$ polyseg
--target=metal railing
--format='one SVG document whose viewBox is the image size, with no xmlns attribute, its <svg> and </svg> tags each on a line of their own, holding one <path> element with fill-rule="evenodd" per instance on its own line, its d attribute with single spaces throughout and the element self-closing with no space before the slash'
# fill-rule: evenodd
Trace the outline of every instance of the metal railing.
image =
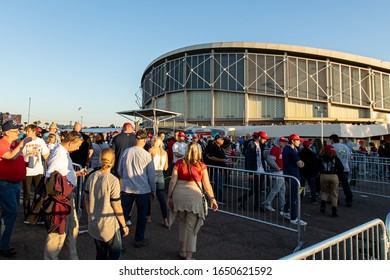
<svg viewBox="0 0 390 280">
<path fill-rule="evenodd" d="M 284 257 L 280 260 L 386 260 L 390 259 L 390 242 L 389 238 L 390 228 L 390 212 L 386 219 L 386 223 L 379 219 L 375 219 L 352 229 L 321 242 Z"/>
<path fill-rule="evenodd" d="M 350 166 L 350 185 L 353 192 L 370 195 L 380 196 L 381 197 L 390 198 L 390 158 L 379 157 L 374 155 L 365 155 L 357 153 L 353 153 L 351 157 Z M 234 168 L 245 169 L 245 157 L 228 157 L 229 161 L 233 164 Z M 265 167 L 267 171 L 267 163 Z"/>
<path fill-rule="evenodd" d="M 77 178 L 76 176 L 76 186 L 74 186 L 73 194 L 75 195 L 75 203 L 77 215 L 77 219 L 80 221 L 82 216 L 83 204 L 83 198 L 84 186 L 86 178 L 86 177 L 82 176 L 78 176 Z M 88 226 L 86 225 L 80 225 L 79 223 L 79 234 L 80 234 L 88 232 Z M 76 172 L 82 169 L 83 168 L 80 164 L 74 163 L 73 162 L 73 167 Z"/>
<path fill-rule="evenodd" d="M 350 175 L 350 183 L 352 191 L 364 194 L 373 195 L 390 198 L 390 158 L 386 158 L 374 156 L 366 156 L 361 154 L 353 153 L 351 159 L 350 166 L 351 170 Z"/>
<path fill-rule="evenodd" d="M 263 173 L 234 168 L 227 168 L 209 165 L 208 166 L 211 184 L 214 190 L 214 195 L 219 204 L 219 211 L 232 215 L 274 226 L 292 231 L 297 233 L 297 246 L 295 250 L 297 250 L 302 246 L 301 235 L 301 226 L 294 224 L 279 213 L 283 211 L 284 201 L 279 201 L 284 198 L 286 193 L 286 201 L 293 196 L 291 191 L 295 186 L 297 193 L 301 190 L 299 181 L 295 177 L 283 175 L 278 173 Z M 270 205 L 272 208 L 266 209 L 265 201 L 273 190 L 273 183 L 277 180 L 281 180 L 284 187 L 280 196 L 278 192 L 274 190 L 275 196 Z M 300 195 L 296 195 L 296 212 L 299 224 L 301 220 Z M 273 208 L 273 211 L 268 210 Z"/>
</svg>

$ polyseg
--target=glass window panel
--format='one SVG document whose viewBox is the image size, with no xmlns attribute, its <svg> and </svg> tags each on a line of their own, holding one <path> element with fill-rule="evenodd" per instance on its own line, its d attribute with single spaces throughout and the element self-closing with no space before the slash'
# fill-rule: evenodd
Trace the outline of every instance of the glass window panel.
<svg viewBox="0 0 390 280">
<path fill-rule="evenodd" d="M 237 67 L 236 63 L 237 59 L 237 55 L 235 54 L 230 54 L 228 63 L 229 67 L 228 66 L 227 70 L 230 75 L 228 75 L 228 89 L 233 91 L 237 90 L 237 83 L 235 78 L 236 76 L 237 71 L 236 67 Z"/>
<path fill-rule="evenodd" d="M 306 66 L 307 68 L 306 61 L 307 60 L 302 59 L 298 59 L 298 96 L 302 98 L 307 98 L 307 71 Z"/>
<path fill-rule="evenodd" d="M 318 62 L 318 71 L 317 75 L 318 91 L 318 96 L 320 100 L 327 100 L 327 70 L 326 63 L 324 62 Z"/>
<path fill-rule="evenodd" d="M 370 103 L 370 98 L 372 98 L 368 95 L 370 95 L 369 84 L 369 72 L 366 70 L 362 69 L 360 70 L 361 80 L 361 104 L 364 106 L 369 106 L 371 102 Z"/>
<path fill-rule="evenodd" d="M 349 104 L 351 103 L 351 93 L 350 76 L 349 67 L 345 66 L 341 66 L 342 80 L 342 103 Z"/>
<path fill-rule="evenodd" d="M 265 66 L 266 61 L 266 57 L 263 55 L 257 55 L 256 60 L 257 67 L 256 68 L 256 76 L 257 80 L 256 85 L 257 89 L 256 92 L 259 93 L 266 93 L 266 73 L 265 75 L 266 68 L 266 64 Z"/>
<path fill-rule="evenodd" d="M 308 60 L 308 98 L 316 100 L 317 98 L 317 71 L 318 73 L 317 65 L 316 61 Z"/>
<path fill-rule="evenodd" d="M 374 72 L 374 77 L 373 81 L 374 81 L 373 85 L 375 94 L 375 107 L 378 108 L 383 108 L 382 87 L 381 78 L 381 74 L 378 72 Z M 388 94 L 390 94 L 389 92 Z"/>
<path fill-rule="evenodd" d="M 256 71 L 256 62 L 255 64 L 256 59 L 256 55 L 252 54 L 250 54 L 248 55 L 247 64 L 248 70 L 247 77 L 247 81 L 248 91 L 251 92 L 256 92 L 257 87 L 256 86 L 256 76 L 257 78 Z"/>
<path fill-rule="evenodd" d="M 288 58 L 288 96 L 295 97 L 299 96 L 297 94 L 297 59 L 295 58 Z"/>
<path fill-rule="evenodd" d="M 357 105 L 361 105 L 360 88 L 360 76 L 359 69 L 357 68 L 352 68 L 351 66 L 351 84 L 352 100 L 352 104 Z"/>
<path fill-rule="evenodd" d="M 332 82 L 331 87 L 331 91 L 332 101 L 335 102 L 341 102 L 341 76 L 340 65 L 338 64 L 332 64 L 331 68 Z"/>
<path fill-rule="evenodd" d="M 389 80 L 389 76 L 388 74 L 384 74 L 382 75 L 383 81 L 383 89 L 384 97 L 383 101 L 384 105 L 384 109 L 390 109 L 390 89 Z"/>
<path fill-rule="evenodd" d="M 243 86 L 245 86 L 244 78 L 245 68 L 245 62 L 244 64 L 245 59 L 243 59 L 244 54 L 239 54 L 238 57 L 238 61 L 236 64 L 236 78 L 239 83 L 238 85 L 237 83 L 237 91 L 244 91 Z"/>
<path fill-rule="evenodd" d="M 284 81 L 284 68 L 285 64 L 283 61 L 283 57 L 279 56 L 276 56 L 275 59 L 275 63 L 276 67 L 274 72 L 275 74 L 275 83 L 276 81 L 275 88 L 275 94 L 282 95 L 284 95 L 284 90 L 285 86 Z"/>
</svg>

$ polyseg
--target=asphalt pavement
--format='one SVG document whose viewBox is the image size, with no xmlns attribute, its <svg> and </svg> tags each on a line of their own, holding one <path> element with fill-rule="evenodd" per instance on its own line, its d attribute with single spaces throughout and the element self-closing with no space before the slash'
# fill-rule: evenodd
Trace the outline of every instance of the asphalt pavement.
<svg viewBox="0 0 390 280">
<path fill-rule="evenodd" d="M 199 260 L 276 260 L 293 252 L 297 245 L 297 233 L 283 229 L 223 213 L 210 211 L 205 223 L 199 232 L 197 250 L 193 257 Z M 343 203 L 343 194 L 340 190 L 339 217 L 333 218 L 328 215 L 322 215 L 319 211 L 319 204 L 311 204 L 307 198 L 302 201 L 302 217 L 308 224 L 302 234 L 303 248 L 312 245 L 378 217 L 384 221 L 390 210 L 389 198 L 354 194 L 354 202 L 352 207 L 346 207 Z M 149 246 L 138 248 L 133 247 L 133 243 L 135 228 L 135 219 L 130 227 L 131 233 L 124 239 L 124 260 L 180 260 L 178 253 L 178 219 L 170 230 L 161 226 L 161 217 L 158 202 L 154 200 L 152 208 L 152 223 L 147 225 L 146 236 L 150 242 Z M 12 238 L 12 245 L 17 252 L 13 260 L 42 260 L 44 244 L 46 237 L 45 227 L 41 225 L 27 225 L 23 223 L 21 207 Z M 95 260 L 95 244 L 87 232 L 79 235 L 77 243 L 79 258 L 83 260 Z M 86 219 L 84 213 L 80 221 L 81 229 L 86 228 Z M 0 255 L 0 260 L 5 258 Z"/>
</svg>

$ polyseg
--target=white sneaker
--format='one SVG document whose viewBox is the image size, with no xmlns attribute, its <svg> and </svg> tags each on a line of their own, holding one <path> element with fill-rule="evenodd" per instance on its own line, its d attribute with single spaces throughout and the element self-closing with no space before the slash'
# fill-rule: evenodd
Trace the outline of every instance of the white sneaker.
<svg viewBox="0 0 390 280">
<path fill-rule="evenodd" d="M 280 215 L 287 219 L 290 219 L 290 214 L 291 213 L 287 212 L 280 211 Z"/>
<path fill-rule="evenodd" d="M 129 221 L 126 221 L 126 225 L 129 226 L 133 225 L 132 224 L 131 220 L 127 220 Z"/>
<path fill-rule="evenodd" d="M 296 220 L 290 220 L 291 223 L 295 225 L 298 225 L 298 218 L 294 219 Z M 302 220 L 300 220 L 299 223 L 299 225 L 304 226 L 308 225 L 306 224 L 308 223 Z"/>
<path fill-rule="evenodd" d="M 270 205 L 265 205 L 264 208 L 269 211 L 271 212 L 275 212 L 275 209 Z"/>
</svg>

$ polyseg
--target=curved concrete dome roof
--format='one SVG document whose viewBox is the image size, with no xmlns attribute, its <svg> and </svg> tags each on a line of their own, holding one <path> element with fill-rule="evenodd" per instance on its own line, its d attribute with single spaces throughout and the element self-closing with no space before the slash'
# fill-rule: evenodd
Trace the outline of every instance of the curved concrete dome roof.
<svg viewBox="0 0 390 280">
<path fill-rule="evenodd" d="M 278 44 L 254 42 L 218 42 L 214 43 L 210 43 L 194 45 L 182 48 L 180 48 L 164 54 L 154 60 L 146 67 L 145 72 L 154 64 L 160 61 L 168 58 L 177 56 L 181 53 L 212 49 L 250 49 L 254 50 L 265 51 L 268 53 L 277 52 L 281 53 L 286 52 L 290 55 L 295 54 L 305 57 L 327 58 L 340 61 L 343 61 L 348 64 L 358 64 L 372 67 L 373 68 L 380 68 L 381 70 L 390 71 L 390 62 L 372 58 L 341 52 L 309 47 L 282 44 Z"/>
</svg>

